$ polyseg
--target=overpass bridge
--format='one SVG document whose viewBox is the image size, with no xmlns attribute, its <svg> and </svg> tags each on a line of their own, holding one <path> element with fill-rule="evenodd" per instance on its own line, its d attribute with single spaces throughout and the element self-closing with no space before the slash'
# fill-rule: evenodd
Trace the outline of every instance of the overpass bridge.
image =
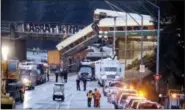
<svg viewBox="0 0 185 110">
<path fill-rule="evenodd" d="M 1 33 L 2 45 L 9 45 L 10 49 L 12 53 L 11 54 L 12 57 L 16 57 L 20 60 L 25 60 L 26 58 L 26 40 L 34 39 L 39 40 L 55 40 L 60 41 L 65 37 L 71 36 L 76 33 L 80 30 L 84 28 L 84 26 L 82 25 L 74 25 L 66 24 L 56 23 L 32 22 L 25 22 L 19 21 L 21 22 L 15 21 L 2 21 L 1 24 Z"/>
<path fill-rule="evenodd" d="M 61 40 L 64 35 L 70 36 L 76 33 L 80 30 L 84 28 L 86 26 L 80 25 L 70 25 L 58 23 L 46 23 L 38 22 L 40 23 L 34 22 L 26 22 L 8 21 L 2 21 L 1 24 L 1 34 L 3 38 L 4 39 L 8 39 L 8 36 L 9 38 L 11 34 L 14 35 L 12 39 L 16 40 L 19 39 L 30 39 L 28 38 L 38 39 L 38 38 L 42 39 L 44 38 L 52 40 Z"/>
</svg>

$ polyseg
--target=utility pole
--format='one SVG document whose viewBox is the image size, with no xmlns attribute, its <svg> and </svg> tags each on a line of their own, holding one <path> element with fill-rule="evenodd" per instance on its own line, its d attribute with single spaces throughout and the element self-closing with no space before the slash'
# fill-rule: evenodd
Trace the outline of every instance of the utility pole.
<svg viewBox="0 0 185 110">
<path fill-rule="evenodd" d="M 157 69 L 156 74 L 157 75 L 159 75 L 159 55 L 160 49 L 159 51 L 160 47 L 160 7 L 158 10 L 158 25 L 157 38 L 157 62 L 156 71 Z M 158 85 L 158 79 L 156 82 L 156 90 L 157 92 L 159 88 Z"/>
<path fill-rule="evenodd" d="M 160 42 L 160 7 L 147 0 L 146 1 L 156 8 L 157 8 L 158 12 L 157 11 L 158 15 L 157 26 L 157 53 L 156 66 L 156 75 L 159 75 L 159 59 L 160 61 L 159 56 Z M 156 90 L 158 93 L 158 80 L 156 80 Z"/>
<path fill-rule="evenodd" d="M 143 16 L 141 14 L 141 62 L 140 62 L 142 66 L 143 64 L 143 37 L 144 39 L 143 32 Z M 142 82 L 142 72 L 140 72 L 140 85 Z"/>
<path fill-rule="evenodd" d="M 127 28 L 127 13 L 124 14 L 126 14 L 125 18 L 126 16 L 125 24 L 126 22 L 125 31 L 125 50 L 124 54 L 125 58 L 125 68 L 127 64 L 127 35 L 128 37 Z"/>
</svg>

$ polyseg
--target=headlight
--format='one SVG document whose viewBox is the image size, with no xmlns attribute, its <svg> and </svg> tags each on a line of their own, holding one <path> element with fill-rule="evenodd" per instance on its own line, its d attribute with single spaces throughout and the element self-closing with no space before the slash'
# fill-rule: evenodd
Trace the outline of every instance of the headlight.
<svg viewBox="0 0 185 110">
<path fill-rule="evenodd" d="M 29 79 L 25 78 L 23 80 L 24 85 L 25 84 L 30 83 Z"/>
</svg>

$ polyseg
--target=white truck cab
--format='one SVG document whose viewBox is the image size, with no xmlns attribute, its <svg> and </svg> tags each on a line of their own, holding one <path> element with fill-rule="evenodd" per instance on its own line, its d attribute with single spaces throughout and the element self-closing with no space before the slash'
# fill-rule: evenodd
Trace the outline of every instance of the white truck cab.
<svg viewBox="0 0 185 110">
<path fill-rule="evenodd" d="M 98 81 L 99 85 L 103 86 L 106 84 L 104 83 L 108 81 L 108 83 L 112 81 L 115 81 L 120 79 L 124 77 L 125 69 L 123 64 L 122 64 L 117 60 L 108 59 L 105 59 L 97 61 L 95 63 L 95 74 L 96 78 Z"/>
</svg>

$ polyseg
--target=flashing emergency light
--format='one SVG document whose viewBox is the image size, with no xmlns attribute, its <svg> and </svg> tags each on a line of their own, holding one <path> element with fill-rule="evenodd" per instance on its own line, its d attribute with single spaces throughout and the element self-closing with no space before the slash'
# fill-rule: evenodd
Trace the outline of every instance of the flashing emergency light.
<svg viewBox="0 0 185 110">
<path fill-rule="evenodd" d="M 9 51 L 9 47 L 7 46 L 2 46 L 2 54 L 3 60 L 7 60 L 8 58 Z"/>
</svg>

